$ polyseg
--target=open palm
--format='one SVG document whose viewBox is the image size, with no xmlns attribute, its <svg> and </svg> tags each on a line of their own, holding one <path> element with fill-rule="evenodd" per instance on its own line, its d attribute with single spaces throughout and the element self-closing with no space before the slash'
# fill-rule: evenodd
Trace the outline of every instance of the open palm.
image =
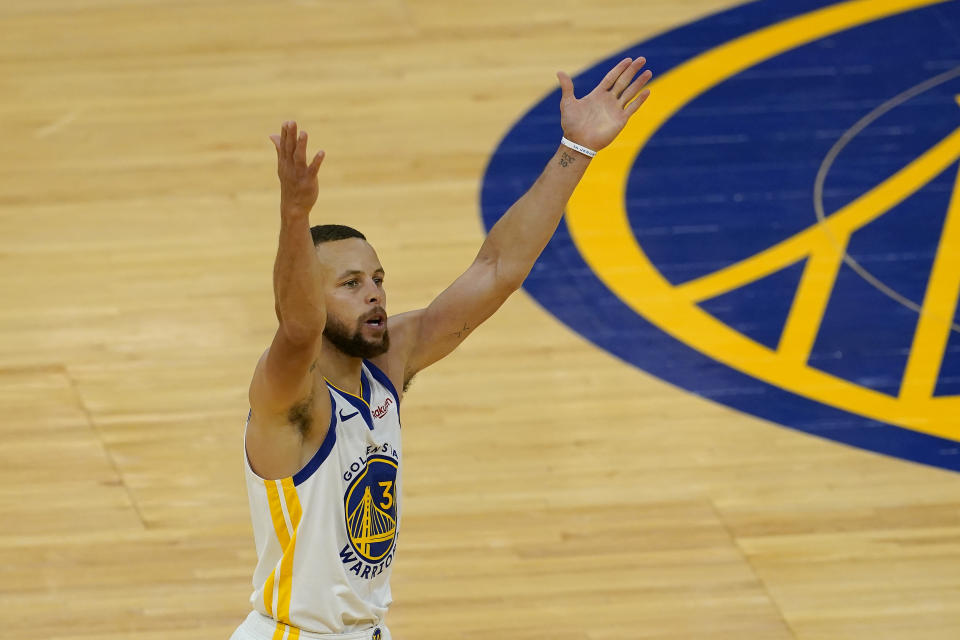
<svg viewBox="0 0 960 640">
<path fill-rule="evenodd" d="M 633 79 L 647 61 L 641 57 L 634 60 L 626 58 L 618 63 L 589 94 L 579 99 L 575 98 L 572 78 L 562 71 L 557 73 L 562 92 L 561 105 L 561 123 L 565 138 L 594 150 L 599 150 L 610 144 L 650 94 L 649 89 L 642 89 L 653 75 L 649 69 Z"/>
<path fill-rule="evenodd" d="M 274 134 L 269 136 L 276 148 L 278 160 L 278 175 L 281 185 L 281 211 L 307 216 L 317 200 L 319 188 L 317 174 L 325 155 L 322 150 L 317 152 L 310 164 L 306 163 L 306 152 L 308 137 L 306 131 L 297 132 L 297 122 L 288 120 L 282 126 L 280 134 Z"/>
</svg>

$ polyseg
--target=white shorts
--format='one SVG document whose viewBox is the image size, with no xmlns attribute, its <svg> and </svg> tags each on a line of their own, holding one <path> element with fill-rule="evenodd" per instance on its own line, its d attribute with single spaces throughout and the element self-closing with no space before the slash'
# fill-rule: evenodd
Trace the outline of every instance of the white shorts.
<svg viewBox="0 0 960 640">
<path fill-rule="evenodd" d="M 229 640 L 273 640 L 278 630 L 276 621 L 253 610 L 246 619 L 234 632 Z M 391 636 L 387 627 L 383 624 L 360 631 L 340 634 L 317 634 L 303 630 L 299 630 L 299 639 L 304 640 L 391 640 Z M 276 640 L 292 640 L 297 637 L 295 628 L 286 627 L 281 635 L 277 635 Z"/>
</svg>

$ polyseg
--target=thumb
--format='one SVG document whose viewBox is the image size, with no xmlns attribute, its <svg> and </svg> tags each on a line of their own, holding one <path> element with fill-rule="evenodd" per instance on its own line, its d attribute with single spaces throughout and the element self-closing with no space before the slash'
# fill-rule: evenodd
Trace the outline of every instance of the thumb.
<svg viewBox="0 0 960 640">
<path fill-rule="evenodd" d="M 562 94 L 561 101 L 565 101 L 575 99 L 573 83 L 569 75 L 562 71 L 558 71 L 556 75 L 559 81 Z"/>
<path fill-rule="evenodd" d="M 269 136 L 270 140 L 271 140 L 279 153 L 280 150 L 280 145 L 281 139 L 280 135 L 276 134 L 273 134 Z"/>
</svg>

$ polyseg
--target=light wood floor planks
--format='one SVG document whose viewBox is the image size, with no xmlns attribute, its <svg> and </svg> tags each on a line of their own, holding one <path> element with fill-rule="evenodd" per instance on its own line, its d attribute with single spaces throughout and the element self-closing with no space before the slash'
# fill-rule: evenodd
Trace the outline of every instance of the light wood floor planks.
<svg viewBox="0 0 960 640">
<path fill-rule="evenodd" d="M 346 222 L 366 231 L 388 272 L 389 312 L 423 306 L 468 264 L 482 239 L 477 203 L 480 175 L 497 141 L 525 109 L 553 86 L 556 69 L 574 72 L 629 44 L 734 4 L 727 0 L 459 2 L 424 0 L 295 1 L 36 0 L 0 6 L 0 438 L 0 637 L 69 640 L 192 640 L 226 638 L 246 614 L 255 557 L 240 458 L 248 376 L 273 331 L 271 269 L 277 230 L 275 160 L 267 135 L 294 117 L 327 152 L 314 221 Z M 394 576 L 395 605 L 388 620 L 396 638 L 712 639 L 950 639 L 960 637 L 960 476 L 810 438 L 691 396 L 618 361 L 562 326 L 521 293 L 449 359 L 418 376 L 403 409 L 406 463 L 404 524 Z"/>
</svg>

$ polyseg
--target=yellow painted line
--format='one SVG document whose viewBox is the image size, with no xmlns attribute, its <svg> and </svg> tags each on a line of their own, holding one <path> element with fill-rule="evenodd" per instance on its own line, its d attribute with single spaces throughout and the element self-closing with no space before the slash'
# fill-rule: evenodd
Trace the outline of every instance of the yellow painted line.
<svg viewBox="0 0 960 640">
<path fill-rule="evenodd" d="M 706 297 L 704 289 L 691 296 L 692 286 L 682 294 L 658 272 L 633 237 L 625 207 L 626 181 L 636 158 L 643 146 L 667 120 L 694 98 L 733 75 L 781 53 L 838 32 L 896 14 L 941 3 L 947 0 L 851 0 L 801 15 L 723 44 L 675 68 L 652 83 L 653 94 L 640 113 L 632 119 L 615 143 L 596 156 L 567 208 L 567 222 L 572 238 L 586 262 L 607 287 L 636 312 L 687 345 L 716 360 L 753 377 L 830 406 L 881 421 L 948 438 L 960 439 L 960 411 L 950 411 L 958 405 L 935 398 L 923 403 L 907 403 L 793 361 L 731 329 L 697 307 L 694 301 Z M 960 155 L 960 129 L 900 172 L 829 218 L 824 224 L 834 237 L 844 237 L 886 211 L 938 173 Z M 730 290 L 807 256 L 815 246 L 808 237 L 823 230 L 808 229 L 774 248 L 756 256 L 757 260 L 739 266 L 743 273 L 712 290 Z"/>
<path fill-rule="evenodd" d="M 812 252 L 806 265 L 777 348 L 779 356 L 800 365 L 807 363 L 817 335 L 841 265 L 848 239 L 842 238 L 838 247 L 836 240 L 821 232 L 820 247 Z"/>
<path fill-rule="evenodd" d="M 922 401 L 930 399 L 933 394 L 952 326 L 960 287 L 960 171 L 958 174 L 936 256 L 933 264 L 902 384 L 900 397 L 906 401 Z"/>
<path fill-rule="evenodd" d="M 884 214 L 931 181 L 960 157 L 960 127 L 940 142 L 882 183 L 828 217 L 823 224 L 816 224 L 761 252 L 725 268 L 677 286 L 677 292 L 689 300 L 699 302 L 733 290 L 773 273 L 807 256 L 820 245 L 825 225 L 831 237 L 841 240 Z"/>
</svg>

